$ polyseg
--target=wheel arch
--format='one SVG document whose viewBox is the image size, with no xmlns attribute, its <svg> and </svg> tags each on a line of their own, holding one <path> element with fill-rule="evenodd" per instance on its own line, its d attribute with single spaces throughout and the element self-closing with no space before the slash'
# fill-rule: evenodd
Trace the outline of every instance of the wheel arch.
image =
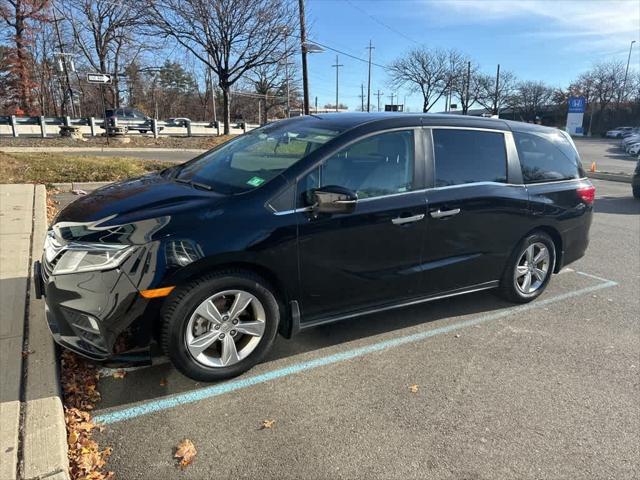
<svg viewBox="0 0 640 480">
<path fill-rule="evenodd" d="M 523 238 L 525 238 L 530 235 L 536 232 L 540 231 L 546 233 L 551 238 L 554 243 L 555 251 L 555 262 L 554 266 L 553 273 L 557 273 L 561 270 L 563 263 L 564 258 L 563 241 L 562 237 L 560 233 L 555 227 L 548 225 L 542 225 L 534 228 L 528 232 Z"/>
<path fill-rule="evenodd" d="M 219 259 L 204 259 L 186 267 L 176 274 L 171 283 L 177 286 L 183 285 L 201 276 L 215 272 L 225 270 L 238 270 L 253 273 L 266 281 L 272 288 L 280 309 L 280 316 L 279 331 L 284 334 L 290 330 L 292 316 L 291 313 L 290 303 L 293 297 L 293 293 L 280 276 L 274 270 L 263 264 L 247 259 L 229 259 L 221 258 Z M 297 271 L 295 277 L 297 280 Z"/>
</svg>

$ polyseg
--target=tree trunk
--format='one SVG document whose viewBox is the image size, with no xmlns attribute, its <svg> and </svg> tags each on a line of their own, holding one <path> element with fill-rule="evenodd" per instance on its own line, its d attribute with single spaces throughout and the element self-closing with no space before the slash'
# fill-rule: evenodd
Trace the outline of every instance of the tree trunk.
<svg viewBox="0 0 640 480">
<path fill-rule="evenodd" d="M 15 32 L 15 40 L 16 46 L 18 78 L 20 95 L 19 104 L 20 109 L 24 111 L 24 114 L 29 115 L 31 107 L 31 97 L 28 82 L 29 84 L 28 68 L 26 64 L 27 60 L 25 52 L 25 45 L 24 34 L 25 24 L 21 12 L 20 2 L 19 1 L 16 7 Z"/>
<path fill-rule="evenodd" d="M 229 85 L 223 84 L 221 87 L 223 94 L 223 117 L 224 127 L 223 131 L 224 135 L 230 135 L 230 89 Z"/>
</svg>

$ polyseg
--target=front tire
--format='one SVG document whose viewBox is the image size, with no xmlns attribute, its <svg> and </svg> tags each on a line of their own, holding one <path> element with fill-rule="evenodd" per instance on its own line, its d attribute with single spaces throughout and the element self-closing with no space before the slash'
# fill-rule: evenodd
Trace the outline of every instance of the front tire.
<svg viewBox="0 0 640 480">
<path fill-rule="evenodd" d="M 556 258 L 555 243 L 545 232 L 535 232 L 522 240 L 514 250 L 508 262 L 500 282 L 499 292 L 502 297 L 509 301 L 517 303 L 527 303 L 538 297 L 546 289 L 555 266 Z"/>
<path fill-rule="evenodd" d="M 163 308 L 162 345 L 166 355 L 180 372 L 197 381 L 213 382 L 233 377 L 245 372 L 259 362 L 270 348 L 277 333 L 280 314 L 279 306 L 272 289 L 263 279 L 250 272 L 230 270 L 209 274 L 178 288 Z"/>
</svg>

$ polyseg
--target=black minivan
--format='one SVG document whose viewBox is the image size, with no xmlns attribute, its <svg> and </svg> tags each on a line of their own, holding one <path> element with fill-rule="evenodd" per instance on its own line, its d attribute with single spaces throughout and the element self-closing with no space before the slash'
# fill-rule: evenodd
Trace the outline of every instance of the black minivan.
<svg viewBox="0 0 640 480">
<path fill-rule="evenodd" d="M 36 291 L 46 297 L 48 323 L 57 343 L 91 359 L 118 364 L 150 361 L 150 343 L 157 341 L 177 368 L 192 379 L 211 381 L 238 375 L 257 363 L 268 351 L 278 332 L 289 339 L 301 330 L 321 324 L 486 289 L 495 289 L 511 302 L 528 302 L 541 295 L 553 274 L 586 253 L 595 189 L 585 177 L 573 140 L 564 131 L 522 123 L 453 115 L 340 113 L 308 116 L 273 123 L 238 137 L 190 161 L 153 174 L 112 184 L 76 200 L 59 214 L 47 235 L 43 259 L 35 265 Z"/>
</svg>

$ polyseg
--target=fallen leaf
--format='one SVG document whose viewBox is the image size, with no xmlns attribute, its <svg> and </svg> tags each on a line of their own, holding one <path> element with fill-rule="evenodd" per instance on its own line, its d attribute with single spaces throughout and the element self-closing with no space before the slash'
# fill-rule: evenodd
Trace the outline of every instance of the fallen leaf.
<svg viewBox="0 0 640 480">
<path fill-rule="evenodd" d="M 112 377 L 116 379 L 122 379 L 126 376 L 127 372 L 125 370 L 121 369 L 113 373 Z"/>
<path fill-rule="evenodd" d="M 460 338 L 460 334 L 455 334 L 455 338 Z"/>
<path fill-rule="evenodd" d="M 167 381 L 166 378 L 162 378 L 160 381 L 160 386 L 164 386 L 163 387 L 167 385 Z"/>
<path fill-rule="evenodd" d="M 191 464 L 197 452 L 195 447 L 191 440 L 187 439 L 183 439 L 176 448 L 176 451 L 174 457 L 180 459 L 179 465 L 183 470 L 190 464 Z"/>
<path fill-rule="evenodd" d="M 413 384 L 408 387 L 411 393 L 417 393 L 419 388 L 417 384 Z"/>
<path fill-rule="evenodd" d="M 265 429 L 271 429 L 275 424 L 276 420 L 263 420 L 259 428 L 260 430 Z"/>
<path fill-rule="evenodd" d="M 22 351 L 22 357 L 24 358 L 26 358 L 31 354 L 35 352 L 32 350 L 24 350 L 26 351 Z"/>
</svg>

